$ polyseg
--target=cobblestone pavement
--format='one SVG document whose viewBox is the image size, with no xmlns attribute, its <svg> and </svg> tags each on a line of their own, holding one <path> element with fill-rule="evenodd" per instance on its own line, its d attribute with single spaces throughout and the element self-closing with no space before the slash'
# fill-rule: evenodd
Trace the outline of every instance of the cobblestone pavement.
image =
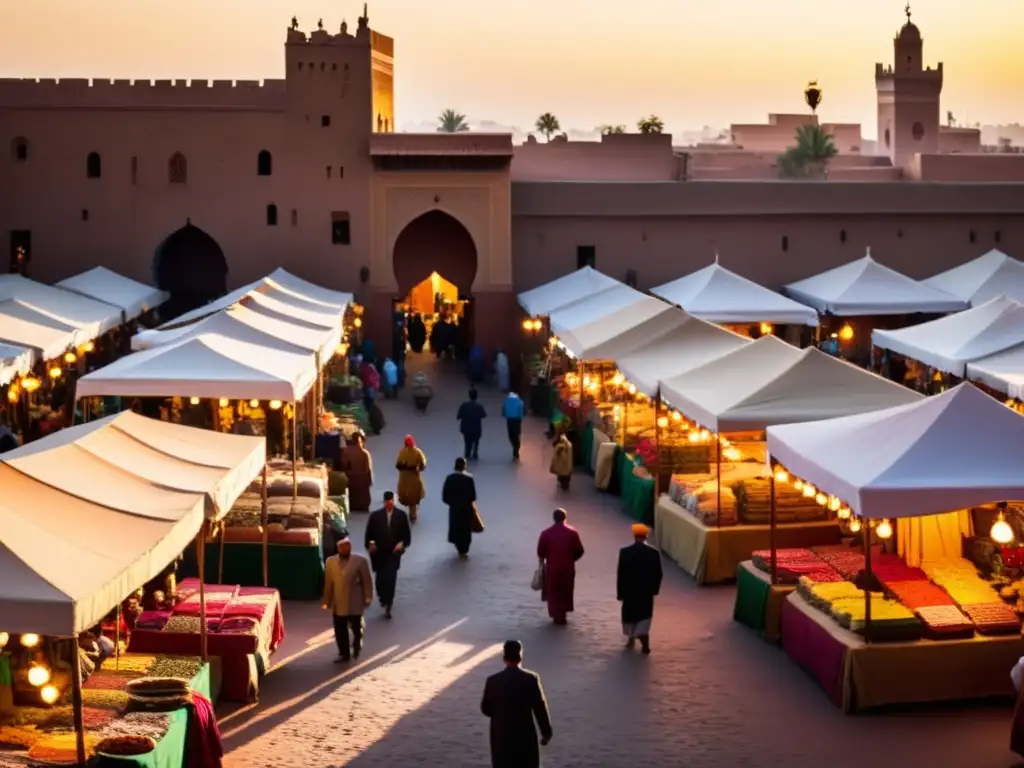
<svg viewBox="0 0 1024 768">
<path fill-rule="evenodd" d="M 394 621 L 384 621 L 376 604 L 367 615 L 367 642 L 362 659 L 348 668 L 331 663 L 335 655 L 328 617 L 313 603 L 289 603 L 284 607 L 288 637 L 263 685 L 259 706 L 222 715 L 227 768 L 488 766 L 487 723 L 478 710 L 484 678 L 501 668 L 499 645 L 509 637 L 524 641 L 526 666 L 540 672 L 553 714 L 555 738 L 543 754 L 545 768 L 580 766 L 684 766 L 688 768 L 777 767 L 881 768 L 918 765 L 930 768 L 1004 768 L 1015 763 L 1008 749 L 1010 710 L 1005 706 L 923 708 L 845 717 L 786 656 L 731 620 L 733 587 L 696 588 L 675 565 L 666 560 L 666 579 L 656 606 L 650 658 L 623 652 L 613 584 L 617 549 L 630 541 L 629 522 L 618 510 L 618 499 L 597 494 L 589 477 L 577 475 L 570 493 L 559 492 L 546 468 L 550 456 L 540 420 L 526 422 L 523 464 L 511 464 L 496 393 L 483 395 L 489 413 L 479 462 L 473 466 L 488 531 L 475 539 L 469 559 L 461 562 L 446 541 L 446 511 L 439 502 L 440 487 L 461 447 L 454 413 L 466 390 L 460 379 L 434 380 L 438 393 L 427 416 L 418 416 L 406 401 L 386 403 L 386 433 L 369 441 L 377 470 L 376 499 L 395 482 L 393 462 L 406 432 L 413 434 L 428 457 L 427 499 L 400 574 Z M 566 628 L 553 627 L 530 583 L 536 538 L 557 505 L 566 507 L 588 550 L 578 569 L 576 612 Z M 356 516 L 351 525 L 359 551 L 366 516 Z"/>
</svg>

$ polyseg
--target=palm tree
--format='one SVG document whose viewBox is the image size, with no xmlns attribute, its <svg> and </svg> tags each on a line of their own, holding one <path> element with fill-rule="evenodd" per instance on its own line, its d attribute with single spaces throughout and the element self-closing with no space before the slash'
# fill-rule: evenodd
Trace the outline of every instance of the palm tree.
<svg viewBox="0 0 1024 768">
<path fill-rule="evenodd" d="M 832 137 L 819 124 L 806 124 L 798 127 L 795 137 L 797 143 L 780 155 L 777 161 L 780 176 L 784 178 L 797 178 L 820 177 L 827 171 L 828 161 L 838 153 Z"/>
<path fill-rule="evenodd" d="M 610 124 L 602 124 L 598 129 L 601 135 L 624 134 L 626 133 L 626 126 L 619 124 L 614 125 Z"/>
<path fill-rule="evenodd" d="M 549 112 L 546 112 L 538 117 L 535 124 L 537 131 L 543 134 L 548 142 L 552 135 L 562 129 L 556 116 Z"/>
<path fill-rule="evenodd" d="M 438 118 L 439 122 L 437 132 L 452 133 L 464 132 L 469 131 L 469 126 L 466 120 L 466 115 L 453 109 L 445 109 Z"/>
<path fill-rule="evenodd" d="M 637 121 L 637 127 L 640 133 L 645 134 L 661 134 L 664 130 L 664 123 L 660 118 L 652 114 Z"/>
</svg>

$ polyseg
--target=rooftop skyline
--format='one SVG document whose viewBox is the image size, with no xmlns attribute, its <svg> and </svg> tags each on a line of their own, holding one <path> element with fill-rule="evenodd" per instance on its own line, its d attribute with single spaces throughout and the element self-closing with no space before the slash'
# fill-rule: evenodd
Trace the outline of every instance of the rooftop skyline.
<svg viewBox="0 0 1024 768">
<path fill-rule="evenodd" d="M 874 63 L 892 63 L 892 39 L 905 21 L 902 0 L 792 0 L 779 6 L 746 0 L 702 0 L 689 6 L 672 0 L 639 0 L 626 4 L 603 0 L 489 0 L 378 0 L 369 4 L 370 27 L 395 38 L 397 125 L 429 123 L 445 108 L 455 108 L 476 122 L 489 120 L 530 129 L 537 115 L 550 110 L 565 128 L 588 130 L 602 123 L 634 125 L 638 117 L 655 112 L 675 134 L 709 125 L 764 121 L 768 112 L 805 112 L 801 90 L 809 79 L 818 79 L 826 94 L 818 115 L 826 122 L 861 122 L 866 137 L 875 135 Z M 344 17 L 353 29 L 363 3 L 356 0 L 295 0 L 287 6 L 269 2 L 179 0 L 172 4 L 123 0 L 36 0 L 7 8 L 0 34 L 0 77 L 78 77 L 156 79 L 258 79 L 283 77 L 284 32 L 293 14 L 308 33 L 322 17 L 326 29 L 336 31 Z M 1022 122 L 1023 105 L 1018 84 L 1024 80 L 1024 61 L 1013 35 L 1024 26 L 1024 4 L 987 0 L 965 12 L 962 1 L 930 0 L 912 7 L 913 20 L 922 31 L 926 67 L 946 63 L 942 109 L 952 111 L 960 124 Z"/>
</svg>

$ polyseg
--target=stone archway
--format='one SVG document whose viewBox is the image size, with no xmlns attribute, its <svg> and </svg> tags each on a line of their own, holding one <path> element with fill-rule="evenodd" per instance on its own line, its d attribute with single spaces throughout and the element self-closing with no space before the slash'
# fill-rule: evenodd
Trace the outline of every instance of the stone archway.
<svg viewBox="0 0 1024 768">
<path fill-rule="evenodd" d="M 172 233 L 158 246 L 154 255 L 152 269 L 155 286 L 170 293 L 170 299 L 161 309 L 161 317 L 165 320 L 201 306 L 227 293 L 228 265 L 222 250 L 216 240 L 204 231 L 188 222 L 185 226 Z"/>
<path fill-rule="evenodd" d="M 420 215 L 407 224 L 397 237 L 393 250 L 393 267 L 400 294 L 404 296 L 415 286 L 436 272 L 458 287 L 461 294 L 467 295 L 471 292 L 478 268 L 478 254 L 476 245 L 470 232 L 458 219 L 439 209 L 434 209 Z"/>
</svg>

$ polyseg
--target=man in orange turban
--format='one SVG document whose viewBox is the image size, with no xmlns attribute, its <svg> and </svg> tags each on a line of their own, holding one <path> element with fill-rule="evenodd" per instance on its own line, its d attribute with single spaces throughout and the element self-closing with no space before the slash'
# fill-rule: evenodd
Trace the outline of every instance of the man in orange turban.
<svg viewBox="0 0 1024 768">
<path fill-rule="evenodd" d="M 632 526 L 634 543 L 620 550 L 617 571 L 617 599 L 622 603 L 621 616 L 623 631 L 627 638 L 626 648 L 632 649 L 638 639 L 645 655 L 650 653 L 649 636 L 653 613 L 654 597 L 659 593 L 662 580 L 661 554 L 647 543 L 648 527 L 640 522 Z"/>
</svg>

